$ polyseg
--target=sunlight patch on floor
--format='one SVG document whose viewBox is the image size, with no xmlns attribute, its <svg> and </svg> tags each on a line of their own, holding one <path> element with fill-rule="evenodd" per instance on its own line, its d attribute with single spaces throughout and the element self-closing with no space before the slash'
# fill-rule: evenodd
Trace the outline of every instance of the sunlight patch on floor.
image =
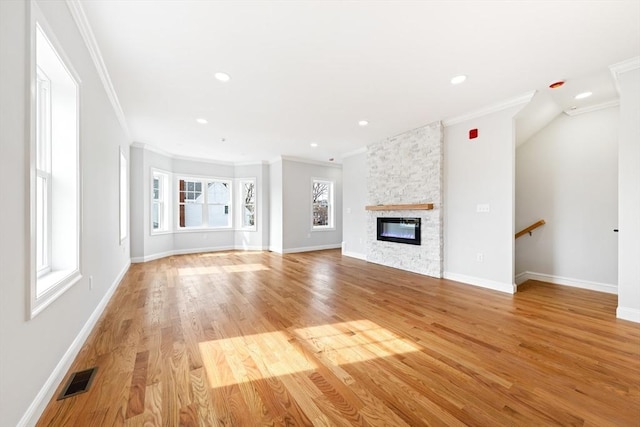
<svg viewBox="0 0 640 427">
<path fill-rule="evenodd" d="M 227 272 L 233 273 L 234 272 L 243 272 L 258 271 L 262 271 L 271 270 L 263 264 L 239 264 L 237 265 L 226 265 L 221 267 Z"/>
<path fill-rule="evenodd" d="M 260 256 L 262 252 L 258 251 L 243 250 L 245 251 L 235 251 L 213 252 L 203 253 L 196 255 L 200 258 L 226 257 L 233 256 L 240 256 L 244 257 L 249 256 Z"/>
<path fill-rule="evenodd" d="M 353 321 L 293 329 L 289 331 L 278 331 L 214 340 L 198 343 L 210 388 L 226 387 L 266 378 L 276 377 L 314 370 L 317 366 L 314 360 L 306 356 L 300 347 L 305 347 L 308 352 L 314 354 L 323 363 L 337 366 L 368 361 L 421 350 L 421 347 L 368 320 Z"/>
</svg>

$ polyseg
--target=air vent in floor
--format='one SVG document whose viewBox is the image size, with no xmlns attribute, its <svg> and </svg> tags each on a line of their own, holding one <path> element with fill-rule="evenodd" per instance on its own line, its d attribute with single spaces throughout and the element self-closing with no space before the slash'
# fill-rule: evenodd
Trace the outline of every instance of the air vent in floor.
<svg viewBox="0 0 640 427">
<path fill-rule="evenodd" d="M 64 399 L 88 391 L 97 369 L 96 367 L 85 370 L 77 372 L 72 375 L 63 391 L 59 396 L 57 400 Z"/>
</svg>

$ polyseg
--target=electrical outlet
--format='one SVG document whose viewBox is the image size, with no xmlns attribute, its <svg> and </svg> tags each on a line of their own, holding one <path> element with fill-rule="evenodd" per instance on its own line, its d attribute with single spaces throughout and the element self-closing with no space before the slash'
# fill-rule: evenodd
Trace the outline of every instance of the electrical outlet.
<svg viewBox="0 0 640 427">
<path fill-rule="evenodd" d="M 482 261 L 483 263 L 484 256 L 483 258 L 483 253 L 477 253 L 476 258 L 477 262 L 481 263 Z"/>
</svg>

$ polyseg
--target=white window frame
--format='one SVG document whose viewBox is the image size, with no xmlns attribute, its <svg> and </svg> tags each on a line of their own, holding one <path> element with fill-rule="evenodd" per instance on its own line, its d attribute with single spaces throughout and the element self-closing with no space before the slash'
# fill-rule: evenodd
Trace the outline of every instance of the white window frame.
<svg viewBox="0 0 640 427">
<path fill-rule="evenodd" d="M 168 172 L 152 168 L 150 175 L 150 213 L 149 219 L 150 234 L 154 235 L 163 234 L 171 233 L 170 227 L 171 221 L 170 215 L 171 209 L 170 210 L 171 201 L 170 178 L 171 174 Z M 156 230 L 154 227 L 154 205 L 159 204 L 159 226 Z M 157 200 L 154 196 L 154 182 L 157 176 L 160 182 L 159 197 Z"/>
<path fill-rule="evenodd" d="M 213 231 L 217 230 L 224 231 L 234 230 L 234 214 L 233 203 L 234 199 L 233 178 L 224 178 L 203 176 L 185 175 L 176 175 L 174 180 L 175 186 L 174 194 L 175 196 L 175 230 L 178 232 L 183 232 L 207 230 Z M 180 180 L 200 182 L 202 186 L 203 202 L 198 204 L 202 205 L 202 224 L 198 226 L 180 226 L 180 208 L 184 203 L 180 202 Z M 226 183 L 230 193 L 228 204 L 219 204 L 209 203 L 208 197 L 207 186 L 211 182 L 219 182 Z M 228 206 L 228 216 L 229 220 L 228 225 L 222 226 L 210 226 L 208 223 L 208 210 L 210 205 L 215 205 Z"/>
<path fill-rule="evenodd" d="M 238 229 L 250 231 L 255 231 L 257 228 L 257 211 L 258 207 L 257 188 L 257 178 L 242 178 L 238 180 L 238 186 L 239 216 L 237 220 L 238 222 Z M 244 186 L 248 183 L 253 184 L 253 189 L 254 193 L 253 196 L 254 216 L 254 225 L 249 225 L 245 224 L 244 212 L 245 208 L 248 204 L 245 201 L 245 197 Z"/>
<path fill-rule="evenodd" d="M 43 71 L 36 64 L 36 115 L 35 119 L 36 145 L 36 210 L 36 239 L 42 238 L 42 243 L 36 241 L 36 265 L 37 277 L 41 277 L 51 271 L 51 257 L 52 249 L 50 232 L 52 224 L 51 217 L 52 187 L 51 164 L 51 103 L 50 80 Z M 41 179 L 46 183 L 42 188 L 42 195 L 38 189 L 38 183 Z M 46 98 L 40 102 L 40 98 Z M 42 262 L 38 262 L 39 257 Z"/>
<path fill-rule="evenodd" d="M 119 152 L 119 229 L 120 245 L 124 244 L 128 236 L 128 165 L 127 158 L 123 150 L 120 147 Z"/>
<path fill-rule="evenodd" d="M 29 300 L 28 318 L 32 319 L 82 279 L 82 197 L 80 137 L 80 102 L 81 80 L 36 3 L 30 2 L 31 11 L 30 32 L 30 78 L 31 82 L 30 115 L 30 248 Z M 42 131 L 42 122 L 37 119 L 45 112 L 38 109 L 37 84 L 39 62 L 38 49 L 43 49 L 43 58 L 48 57 L 47 63 L 42 63 L 41 73 L 49 74 L 48 67 L 57 67 L 57 71 L 50 75 L 52 87 L 50 112 L 54 122 L 58 116 L 53 113 L 71 100 L 76 114 L 64 115 L 61 124 L 51 125 L 51 142 L 44 155 L 51 166 L 49 170 L 42 166 L 42 144 L 38 144 L 38 133 Z M 46 211 L 45 232 L 47 262 L 37 265 L 38 233 L 38 209 L 44 202 Z M 46 196 L 37 201 L 37 181 L 43 178 L 47 180 Z M 74 190 L 57 191 L 55 181 L 61 179 Z M 69 214 L 61 221 L 56 221 L 62 211 Z M 55 73 L 63 73 L 65 81 L 60 79 Z M 69 156 L 61 156 L 58 151 Z"/>
<path fill-rule="evenodd" d="M 335 230 L 335 182 L 331 180 L 323 178 L 311 178 L 310 197 L 310 211 L 311 209 L 310 222 L 312 231 L 330 231 Z M 314 187 L 315 183 L 321 183 L 328 184 L 329 197 L 328 216 L 328 225 L 314 225 L 314 210 Z"/>
</svg>

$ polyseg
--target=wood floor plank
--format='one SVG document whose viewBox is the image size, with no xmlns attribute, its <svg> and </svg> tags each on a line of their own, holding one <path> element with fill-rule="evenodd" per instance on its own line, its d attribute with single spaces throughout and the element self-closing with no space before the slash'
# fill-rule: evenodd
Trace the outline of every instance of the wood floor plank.
<svg viewBox="0 0 640 427">
<path fill-rule="evenodd" d="M 618 300 L 612 295 L 532 281 L 520 286 L 518 294 L 510 295 L 397 270 L 342 256 L 338 250 L 282 255 L 266 252 L 222 252 L 175 256 L 131 266 L 69 371 L 99 367 L 89 392 L 59 401 L 51 399 L 40 420 L 38 426 L 372 426 L 540 425 L 637 426 L 640 419 L 640 325 L 614 318 Z"/>
</svg>

